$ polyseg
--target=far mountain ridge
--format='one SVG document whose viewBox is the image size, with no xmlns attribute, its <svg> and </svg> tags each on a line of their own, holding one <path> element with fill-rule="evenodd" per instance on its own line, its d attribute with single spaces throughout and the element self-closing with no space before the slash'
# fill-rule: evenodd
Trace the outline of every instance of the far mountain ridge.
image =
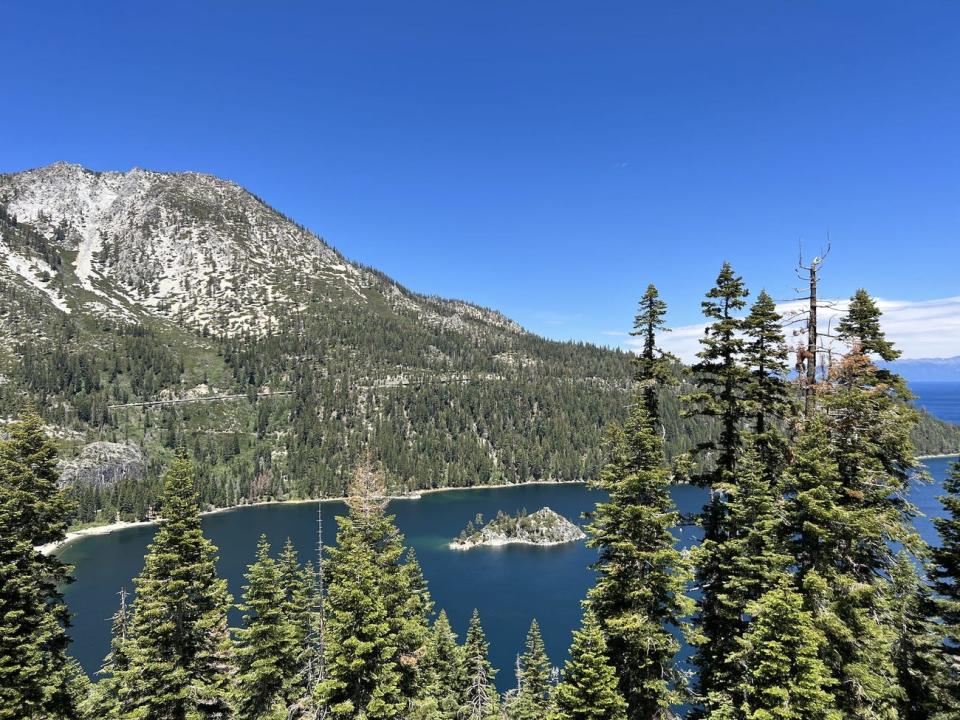
<svg viewBox="0 0 960 720">
<path fill-rule="evenodd" d="M 901 359 L 889 364 L 889 367 L 908 380 L 914 382 L 960 382 L 960 356 L 945 358 L 931 358 Z"/>
</svg>

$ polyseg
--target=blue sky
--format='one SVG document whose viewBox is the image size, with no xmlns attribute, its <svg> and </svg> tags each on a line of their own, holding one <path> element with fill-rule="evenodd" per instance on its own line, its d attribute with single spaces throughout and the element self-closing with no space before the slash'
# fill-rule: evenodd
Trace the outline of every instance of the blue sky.
<svg viewBox="0 0 960 720">
<path fill-rule="evenodd" d="M 0 106 L 0 171 L 14 171 L 62 159 L 101 169 L 200 170 L 233 179 L 323 236 L 352 259 L 380 268 L 417 291 L 460 297 L 499 309 L 545 336 L 622 344 L 639 294 L 651 280 L 662 289 L 676 326 L 697 325 L 700 299 L 727 258 L 752 287 L 789 299 L 799 239 L 815 250 L 830 233 L 834 247 L 824 275 L 825 294 L 844 297 L 861 284 L 880 297 L 906 304 L 960 296 L 960 42 L 960 4 L 953 2 L 774 2 L 454 2 L 281 2 L 52 3 L 36 0 L 2 5 L 3 102 Z M 907 348 L 910 355 L 960 353 L 960 330 L 944 344 Z M 960 318 L 960 299 L 945 311 Z"/>
</svg>

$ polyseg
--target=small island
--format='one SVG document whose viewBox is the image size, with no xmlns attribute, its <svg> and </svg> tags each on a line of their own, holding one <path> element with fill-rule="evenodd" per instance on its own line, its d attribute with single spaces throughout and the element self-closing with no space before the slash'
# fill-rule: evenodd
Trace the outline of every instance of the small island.
<svg viewBox="0 0 960 720">
<path fill-rule="evenodd" d="M 494 519 L 484 525 L 483 516 L 478 514 L 449 546 L 451 549 L 466 550 L 481 546 L 496 546 L 509 544 L 556 545 L 582 540 L 586 536 L 581 528 L 547 507 L 530 514 L 524 509 L 515 516 L 508 515 L 501 510 Z"/>
</svg>

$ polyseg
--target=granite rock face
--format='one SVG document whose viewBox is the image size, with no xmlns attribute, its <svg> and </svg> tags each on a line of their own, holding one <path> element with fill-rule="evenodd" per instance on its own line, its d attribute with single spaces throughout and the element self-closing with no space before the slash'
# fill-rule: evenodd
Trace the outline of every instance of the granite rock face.
<svg viewBox="0 0 960 720">
<path fill-rule="evenodd" d="M 62 462 L 60 467 L 61 471 L 60 481 L 62 485 L 91 484 L 98 487 L 109 486 L 124 478 L 138 479 L 143 476 L 146 466 L 146 459 L 142 451 L 137 447 L 129 444 L 106 442 L 95 442 L 85 446 L 77 457 Z"/>
</svg>

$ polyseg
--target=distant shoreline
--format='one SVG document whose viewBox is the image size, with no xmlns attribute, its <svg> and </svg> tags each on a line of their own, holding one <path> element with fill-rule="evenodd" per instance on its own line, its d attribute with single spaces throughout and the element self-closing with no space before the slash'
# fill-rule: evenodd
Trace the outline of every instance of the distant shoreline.
<svg viewBox="0 0 960 720">
<path fill-rule="evenodd" d="M 47 555 L 77 540 L 87 537 L 111 534 L 136 527 L 156 525 L 159 520 L 145 520 L 141 521 L 124 521 L 92 526 L 68 532 L 64 540 L 36 547 L 40 552 Z M 586 480 L 563 481 L 559 480 L 545 480 L 511 484 L 482 484 L 464 487 L 433 488 L 414 491 L 408 494 L 391 496 L 389 500 L 416 500 L 427 494 L 447 492 L 515 488 L 527 486 L 558 485 L 570 485 L 587 484 Z M 289 505 L 322 502 L 342 502 L 346 500 L 345 496 L 319 498 L 278 500 L 266 500 L 201 511 L 201 516 L 211 515 L 233 511 L 245 508 L 270 505 Z M 952 453 L 916 456 L 919 461 L 934 459 L 960 458 L 960 452 Z"/>
<path fill-rule="evenodd" d="M 87 537 L 106 535 L 138 527 L 157 525 L 160 519 L 135 521 L 121 521 L 99 525 L 95 525 L 68 532 L 63 540 L 39 546 L 35 548 L 46 556 L 77 540 Z M 406 494 L 389 496 L 389 501 L 416 500 L 427 494 L 457 491 L 514 488 L 537 485 L 570 485 L 585 484 L 587 480 L 542 480 L 511 484 L 484 484 L 462 487 L 432 488 L 414 491 Z M 252 507 L 272 505 L 290 505 L 323 502 L 342 502 L 346 500 L 345 496 L 319 498 L 276 500 L 267 500 L 244 503 L 227 507 L 219 507 L 200 511 L 201 516 L 214 515 Z"/>
</svg>

